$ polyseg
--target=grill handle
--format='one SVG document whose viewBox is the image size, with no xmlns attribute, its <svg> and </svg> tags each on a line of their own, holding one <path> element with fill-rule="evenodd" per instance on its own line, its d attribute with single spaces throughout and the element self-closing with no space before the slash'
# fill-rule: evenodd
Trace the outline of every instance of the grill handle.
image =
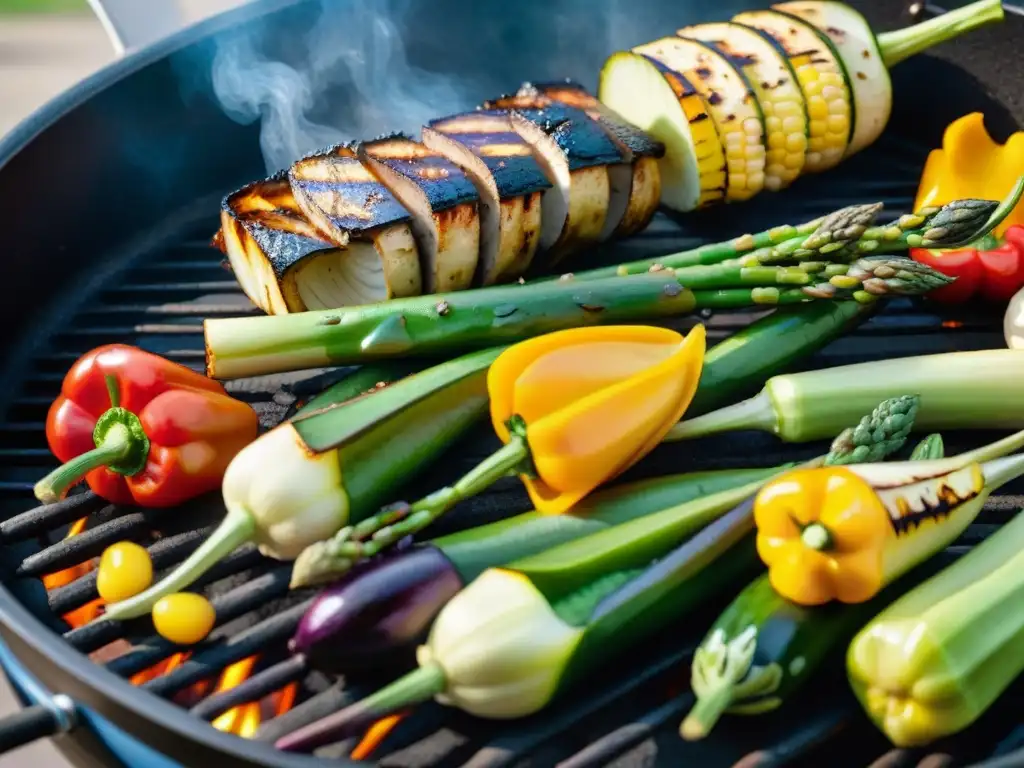
<svg viewBox="0 0 1024 768">
<path fill-rule="evenodd" d="M 142 48 L 183 28 L 186 24 L 185 6 L 201 7 L 204 15 L 210 15 L 239 5 L 249 0 L 89 0 L 90 6 L 99 19 L 119 57 L 132 50 Z"/>
<path fill-rule="evenodd" d="M 42 738 L 49 737 L 72 730 L 76 723 L 74 703 L 67 697 L 62 695 L 56 695 L 46 704 L 29 706 L 12 715 L 0 719 L 0 754 L 4 754 Z"/>
</svg>

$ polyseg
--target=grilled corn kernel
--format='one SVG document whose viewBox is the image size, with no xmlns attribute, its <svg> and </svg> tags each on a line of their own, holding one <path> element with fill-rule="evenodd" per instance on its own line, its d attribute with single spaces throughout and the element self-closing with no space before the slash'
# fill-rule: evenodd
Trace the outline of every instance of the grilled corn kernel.
<svg viewBox="0 0 1024 768">
<path fill-rule="evenodd" d="M 805 167 L 808 172 L 819 172 L 830 168 L 841 162 L 850 138 L 851 99 L 849 90 L 841 73 L 831 69 L 831 65 L 813 62 L 809 56 L 793 58 L 793 64 L 805 98 L 809 119 L 809 136 Z"/>
<path fill-rule="evenodd" d="M 167 640 L 178 645 L 193 645 L 203 640 L 213 628 L 216 618 L 215 611 L 210 602 L 200 595 L 191 593 L 177 593 L 162 598 L 153 606 L 152 617 L 153 623 L 158 633 Z"/>
<path fill-rule="evenodd" d="M 100 597 L 108 603 L 121 601 L 139 594 L 151 585 L 153 578 L 153 569 L 151 559 L 146 549 L 137 544 L 125 541 L 110 546 L 102 554 L 98 568 L 96 585 Z"/>
<path fill-rule="evenodd" d="M 768 149 L 765 160 L 764 187 L 775 192 L 792 184 L 800 174 L 805 161 L 807 121 L 802 95 L 795 84 L 787 83 L 766 88 L 764 83 L 753 83 L 753 88 L 765 115 L 766 145 Z"/>
</svg>

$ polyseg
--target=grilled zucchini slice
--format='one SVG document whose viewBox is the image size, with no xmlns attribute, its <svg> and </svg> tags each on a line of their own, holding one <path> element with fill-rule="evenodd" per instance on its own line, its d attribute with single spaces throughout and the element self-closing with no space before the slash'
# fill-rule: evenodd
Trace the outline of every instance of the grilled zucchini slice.
<svg viewBox="0 0 1024 768">
<path fill-rule="evenodd" d="M 744 12 L 733 17 L 733 21 L 755 29 L 775 41 L 787 54 L 799 81 L 806 103 L 809 119 L 808 149 L 805 162 L 805 172 L 816 173 L 832 168 L 842 160 L 852 139 L 855 118 L 853 100 L 840 57 L 827 38 L 812 25 L 796 16 L 776 10 Z"/>
<path fill-rule="evenodd" d="M 751 88 L 745 77 L 722 53 L 701 42 L 676 36 L 668 37 L 636 47 L 634 51 L 650 57 L 683 74 L 695 87 L 707 105 L 726 155 L 727 167 L 726 198 L 730 201 L 746 201 L 763 189 L 765 182 L 766 150 L 763 114 Z"/>
<path fill-rule="evenodd" d="M 513 131 L 507 113 L 488 113 L 478 111 L 435 120 L 422 129 L 422 141 L 427 146 L 459 166 L 473 182 L 480 197 L 480 252 L 476 283 L 486 285 L 516 279 L 526 272 L 538 250 L 542 223 L 542 198 L 552 186 L 534 157 L 532 147 Z"/>
<path fill-rule="evenodd" d="M 351 146 L 336 146 L 317 152 L 297 162 L 288 172 L 288 180 L 294 203 L 304 216 L 337 249 L 313 258 L 292 259 L 281 276 L 284 280 L 282 291 L 291 312 L 309 309 L 328 309 L 379 302 L 391 298 L 419 295 L 422 287 L 418 253 L 410 227 L 410 215 L 380 182 L 359 163 Z M 284 248 L 275 255 L 280 259 Z"/>
<path fill-rule="evenodd" d="M 601 238 L 626 237 L 646 227 L 657 210 L 661 194 L 660 176 L 657 162 L 665 153 L 664 145 L 622 118 L 579 84 L 567 80 L 562 82 L 537 84 L 525 83 L 517 93 L 517 97 L 546 98 L 581 110 L 601 126 L 618 147 L 625 162 L 608 166 L 611 193 L 608 212 Z"/>
<path fill-rule="evenodd" d="M 601 127 L 583 111 L 542 98 L 509 96 L 484 103 L 484 110 L 508 110 L 513 129 L 535 150 L 535 157 L 548 174 L 553 184 L 566 195 L 568 213 L 561 231 L 556 236 L 553 227 L 543 226 L 541 247 L 545 252 L 547 266 L 552 266 L 567 256 L 601 240 L 611 201 L 611 191 L 608 167 L 623 162 L 622 153 Z"/>
<path fill-rule="evenodd" d="M 411 225 L 420 256 L 424 293 L 437 293 L 461 290 L 471 287 L 478 263 L 480 242 L 479 197 L 473 184 L 455 164 L 420 143 L 402 135 L 394 135 L 359 144 L 358 157 L 390 190 L 395 197 L 413 216 Z"/>
<path fill-rule="evenodd" d="M 665 155 L 658 161 L 662 204 L 676 212 L 687 212 L 724 202 L 726 179 L 725 153 L 704 101 L 685 76 L 653 58 L 625 50 L 611 55 L 602 66 L 598 99 L 617 114 L 665 145 Z"/>
<path fill-rule="evenodd" d="M 773 5 L 774 9 L 794 15 L 811 24 L 829 39 L 837 52 L 852 94 L 854 106 L 853 132 L 845 156 L 858 152 L 875 142 L 884 130 L 890 117 L 892 108 L 892 83 L 875 35 L 865 18 L 857 11 L 843 3 L 830 0 L 800 0 Z"/>
<path fill-rule="evenodd" d="M 695 25 L 679 29 L 677 34 L 710 45 L 727 57 L 745 76 L 763 112 L 765 124 L 766 146 L 765 188 L 774 192 L 785 188 L 798 178 L 804 165 L 807 147 L 808 118 L 806 105 L 799 83 L 786 55 L 775 42 L 749 28 L 736 24 L 726 22 Z"/>
</svg>

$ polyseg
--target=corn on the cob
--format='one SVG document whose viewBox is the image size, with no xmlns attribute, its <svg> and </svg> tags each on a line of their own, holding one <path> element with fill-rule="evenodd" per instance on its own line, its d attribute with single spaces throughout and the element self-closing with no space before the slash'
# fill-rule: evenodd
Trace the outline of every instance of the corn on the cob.
<svg viewBox="0 0 1024 768">
<path fill-rule="evenodd" d="M 777 46 L 755 31 L 740 25 L 726 22 L 695 25 L 678 30 L 678 34 L 713 46 L 728 58 L 745 75 L 764 114 L 766 146 L 765 188 L 774 191 L 785 188 L 798 178 L 804 166 L 807 147 L 808 118 L 806 106 L 799 82 L 786 56 Z"/>
<path fill-rule="evenodd" d="M 727 171 L 727 187 L 726 196 L 729 201 L 741 201 L 749 199 L 763 189 L 765 182 L 765 164 L 766 155 L 763 117 L 757 101 L 743 74 L 722 54 L 703 43 L 680 37 L 668 37 L 634 48 L 635 52 L 648 56 L 681 73 L 693 84 L 703 99 L 713 120 L 726 155 Z"/>
<path fill-rule="evenodd" d="M 732 21 L 757 30 L 774 41 L 786 51 L 803 93 L 809 119 L 809 133 L 804 171 L 814 173 L 830 169 L 841 161 L 851 140 L 854 119 L 852 98 L 841 61 L 826 37 L 811 25 L 795 16 L 777 11 L 753 11 L 736 15 Z M 786 144 L 795 148 L 800 142 L 799 137 L 789 137 Z"/>
</svg>

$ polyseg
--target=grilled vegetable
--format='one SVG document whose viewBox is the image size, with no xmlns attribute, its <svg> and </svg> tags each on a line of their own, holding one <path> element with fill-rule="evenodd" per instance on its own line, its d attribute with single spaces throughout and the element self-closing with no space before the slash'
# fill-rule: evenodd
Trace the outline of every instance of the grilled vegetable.
<svg viewBox="0 0 1024 768">
<path fill-rule="evenodd" d="M 320 259 L 327 264 L 335 263 L 344 253 L 309 222 L 294 199 L 286 174 L 282 173 L 269 179 L 251 184 L 227 196 L 222 203 L 221 225 L 216 242 L 228 258 L 232 272 L 246 296 L 267 314 L 282 314 L 324 307 L 313 299 L 313 306 L 308 306 L 302 297 L 310 298 L 309 275 L 319 275 L 324 267 L 309 268 Z M 415 266 L 415 253 L 409 259 Z"/>
<path fill-rule="evenodd" d="M 753 429 L 770 432 L 787 442 L 804 442 L 828 437 L 882 399 L 913 391 L 921 398 L 915 424 L 922 429 L 1000 429 L 1024 427 L 1024 403 L 1019 384 L 1024 373 L 1024 357 L 1014 350 L 986 350 L 911 357 L 858 364 L 772 377 L 757 396 L 742 402 L 681 423 L 668 434 L 666 441 L 688 439 L 734 430 Z"/>
<path fill-rule="evenodd" d="M 83 477 L 95 494 L 113 503 L 153 507 L 170 507 L 218 488 L 227 467 L 237 454 L 257 437 L 258 418 L 253 408 L 228 396 L 221 385 L 185 367 L 131 346 L 115 344 L 95 348 L 78 359 L 65 376 L 60 394 L 49 409 L 45 430 L 50 450 L 64 464 L 35 484 L 35 497 L 43 503 L 55 503 Z"/>
<path fill-rule="evenodd" d="M 819 668 L 842 653 L 847 643 L 864 623 L 911 585 L 934 573 L 937 567 L 930 560 L 868 602 L 853 605 L 835 604 L 810 608 L 791 603 L 773 589 L 767 574 L 760 576 L 738 595 L 714 623 L 693 657 L 691 687 L 698 701 L 681 725 L 682 737 L 691 740 L 705 737 L 723 713 L 754 715 L 775 710 L 811 679 Z M 933 434 L 915 449 L 911 461 L 942 458 L 942 440 Z"/>
<path fill-rule="evenodd" d="M 757 489 L 760 480 L 649 515 L 553 548 L 499 568 L 489 568 L 447 603 L 432 626 L 429 639 L 417 652 L 420 668 L 366 699 L 276 741 L 277 748 L 304 752 L 339 739 L 380 717 L 433 697 L 477 716 L 504 719 L 524 716 L 543 708 L 559 689 L 569 686 L 613 653 L 641 636 L 657 631 L 667 620 L 735 578 L 735 571 L 750 571 L 755 559 L 751 543 L 729 563 L 720 560 L 702 576 L 700 590 L 663 582 L 651 586 L 651 599 L 609 604 L 618 588 L 637 576 L 655 558 L 667 554 L 681 540 L 717 518 Z M 697 535 L 691 544 L 707 549 L 706 531 Z"/>
<path fill-rule="evenodd" d="M 1024 670 L 1024 613 L 1019 609 L 1024 602 L 1024 515 L 1019 515 L 948 568 L 894 602 L 863 627 L 848 648 L 847 667 L 852 688 L 871 719 L 897 747 L 920 746 L 962 730 L 975 721 Z"/>
<path fill-rule="evenodd" d="M 799 176 L 804 165 L 807 146 L 808 120 L 806 103 L 796 76 L 785 53 L 770 39 L 747 27 L 731 23 L 693 25 L 679 30 L 677 34 L 712 46 L 727 58 L 744 76 L 764 116 L 766 153 L 765 188 L 774 191 L 787 187 Z"/>
<path fill-rule="evenodd" d="M 221 524 L 185 562 L 147 591 L 106 608 L 106 618 L 125 619 L 145 614 L 160 598 L 187 587 L 225 556 L 245 542 L 254 540 L 265 555 L 280 559 L 294 559 L 304 547 L 372 514 L 394 493 L 395 484 L 411 479 L 482 417 L 487 409 L 486 372 L 502 347 L 471 354 L 425 370 L 377 390 L 367 396 L 352 399 L 344 387 L 337 388 L 338 402 L 332 405 L 322 395 L 315 410 L 305 409 L 293 419 L 267 432 L 240 452 L 225 473 L 222 489 L 227 513 Z"/>
<path fill-rule="evenodd" d="M 609 165 L 610 202 L 601 239 L 629 236 L 646 227 L 656 211 L 660 200 L 661 188 L 658 160 L 665 154 L 664 145 L 629 123 L 603 104 L 581 86 L 570 81 L 558 83 L 523 84 L 516 96 L 535 102 L 546 99 L 553 103 L 561 103 L 581 110 L 598 123 L 615 143 L 623 157 L 623 163 Z"/>
<path fill-rule="evenodd" d="M 726 166 L 725 153 L 706 105 L 692 83 L 657 60 L 632 52 L 619 52 L 610 57 L 602 67 L 598 94 L 601 102 L 666 146 L 666 152 L 659 162 L 662 204 L 676 211 L 691 211 L 725 200 Z"/>
<path fill-rule="evenodd" d="M 804 172 L 820 172 L 833 167 L 842 160 L 852 139 L 855 107 L 841 58 L 829 39 L 812 25 L 796 16 L 776 10 L 747 11 L 733 17 L 733 22 L 745 25 L 762 33 L 786 51 L 803 93 L 809 117 L 809 134 Z"/>
<path fill-rule="evenodd" d="M 1006 304 L 1024 285 L 1024 226 L 1016 225 L 1006 230 L 1002 242 L 989 235 L 967 249 L 953 251 L 926 249 L 911 249 L 911 256 L 916 260 L 956 279 L 955 283 L 931 293 L 928 298 L 943 303 L 961 303 L 977 298 L 997 304 Z"/>
<path fill-rule="evenodd" d="M 422 140 L 425 145 L 459 166 L 473 182 L 480 197 L 480 251 L 475 284 L 488 285 L 521 277 L 530 265 L 539 246 L 544 206 L 561 206 L 563 201 L 557 193 L 550 194 L 551 184 L 533 156 L 531 147 L 513 131 L 507 115 L 480 111 L 434 121 L 422 129 Z M 552 212 L 554 218 L 564 220 L 565 210 Z"/>
<path fill-rule="evenodd" d="M 795 226 L 785 225 L 762 232 L 659 257 L 574 273 L 574 278 L 588 280 L 615 275 L 637 274 L 669 268 L 682 269 L 698 265 L 720 264 L 733 260 L 745 265 L 765 265 L 792 262 L 845 261 L 853 254 L 868 254 L 883 250 L 891 254 L 919 247 L 948 249 L 965 246 L 987 235 L 1018 203 L 1024 193 L 1024 176 L 1001 203 L 964 198 L 937 208 L 925 208 L 886 224 L 872 226 L 883 204 L 864 204 L 845 207 L 816 220 Z"/>
<path fill-rule="evenodd" d="M 387 553 L 321 593 L 304 615 L 290 646 L 293 653 L 302 653 L 317 669 L 343 673 L 393 663 L 397 652 L 412 652 L 446 602 L 487 569 L 532 555 L 553 547 L 685 502 L 766 478 L 779 472 L 778 468 L 693 473 L 652 479 L 599 491 L 579 502 L 569 513 L 553 516 L 534 511 Z M 292 586 L 304 586 L 337 576 L 333 569 L 319 570 L 315 562 L 307 571 L 300 557 L 294 568 Z"/>
<path fill-rule="evenodd" d="M 931 152 L 923 170 L 916 197 L 916 207 L 939 205 L 956 196 L 981 193 L 988 195 L 1003 194 L 1013 186 L 1024 164 L 1024 131 L 1017 131 L 1001 144 L 996 143 L 986 129 L 983 114 L 975 112 L 953 121 L 944 131 L 942 147 Z M 1024 204 L 1019 204 L 995 230 L 994 235 L 1003 236 L 1010 227 L 1024 225 Z M 996 11 L 1000 5 L 990 3 Z"/>
<path fill-rule="evenodd" d="M 745 77 L 724 55 L 714 48 L 697 41 L 678 37 L 667 37 L 635 48 L 634 52 L 656 60 L 666 67 L 681 74 L 694 86 L 703 99 L 715 124 L 720 142 L 724 148 L 727 164 L 726 199 L 730 201 L 746 200 L 758 193 L 764 186 L 766 152 L 763 114 Z"/>
<path fill-rule="evenodd" d="M 289 180 L 295 202 L 309 221 L 339 249 L 327 256 L 306 260 L 295 266 L 294 293 L 286 302 L 291 307 L 300 303 L 306 309 L 326 309 L 355 304 L 378 302 L 389 298 L 420 295 L 424 287 L 419 255 L 411 227 L 412 217 L 389 190 L 358 160 L 353 146 L 336 146 L 321 151 L 296 162 L 289 171 Z M 283 287 L 291 289 L 291 282 Z"/>
<path fill-rule="evenodd" d="M 686 412 L 695 416 L 731 403 L 753 391 L 771 376 L 805 359 L 835 339 L 861 324 L 874 312 L 875 305 L 851 302 L 818 302 L 801 306 L 779 308 L 769 315 L 751 323 L 711 348 L 706 355 L 697 392 Z"/>
<path fill-rule="evenodd" d="M 713 288 L 771 281 L 783 286 L 809 281 L 811 276 L 798 269 L 753 269 L 729 265 L 580 282 L 566 280 L 527 285 L 500 286 L 429 297 L 391 301 L 385 304 L 287 316 L 209 319 L 204 323 L 208 375 L 221 379 L 411 355 L 455 353 L 484 345 L 529 338 L 540 333 L 584 325 L 642 321 L 686 314 L 698 309 L 789 305 L 816 299 L 853 299 L 870 303 L 885 290 L 912 295 L 945 285 L 951 280 L 909 259 L 863 258 L 851 265 L 836 265 L 845 275 L 835 274 L 826 283 L 801 287 Z M 693 292 L 679 283 L 702 286 Z"/>
<path fill-rule="evenodd" d="M 484 109 L 509 110 L 512 128 L 534 148 L 535 156 L 547 173 L 550 180 L 561 193 L 566 203 L 567 216 L 560 230 L 556 231 L 557 221 L 543 221 L 541 243 L 547 265 L 555 264 L 565 256 L 601 239 L 611 203 L 611 191 L 608 167 L 623 163 L 624 157 L 618 146 L 597 123 L 580 110 L 531 96 L 512 96 L 485 103 Z"/>
<path fill-rule="evenodd" d="M 515 474 L 521 478 L 535 507 L 545 514 L 562 514 L 602 484 L 615 478 L 649 453 L 684 412 L 696 390 L 705 349 L 705 330 L 700 324 L 684 338 L 673 330 L 641 326 L 617 326 L 565 330 L 513 345 L 492 363 L 487 377 L 493 428 L 504 446 L 451 485 L 434 492 L 411 505 L 401 502 L 342 530 L 327 543 L 301 555 L 303 572 L 322 559 L 338 572 L 422 530 L 460 502 L 481 492 L 503 476 Z"/>
<path fill-rule="evenodd" d="M 357 151 L 359 159 L 389 188 L 394 196 L 413 216 L 411 226 L 420 257 L 424 292 L 433 293 L 465 289 L 471 286 L 476 270 L 480 246 L 480 223 L 477 205 L 479 197 L 473 184 L 455 164 L 421 144 L 403 136 L 395 135 L 360 144 Z"/>
<path fill-rule="evenodd" d="M 768 566 L 772 587 L 782 596 L 800 605 L 821 605 L 829 602 L 860 603 L 873 598 L 884 586 L 951 543 L 977 516 L 990 492 L 1024 473 L 1024 455 L 1006 456 L 1024 445 L 1024 431 L 964 455 L 939 460 L 794 470 L 767 484 L 758 494 L 754 508 L 759 556 Z"/>
</svg>

